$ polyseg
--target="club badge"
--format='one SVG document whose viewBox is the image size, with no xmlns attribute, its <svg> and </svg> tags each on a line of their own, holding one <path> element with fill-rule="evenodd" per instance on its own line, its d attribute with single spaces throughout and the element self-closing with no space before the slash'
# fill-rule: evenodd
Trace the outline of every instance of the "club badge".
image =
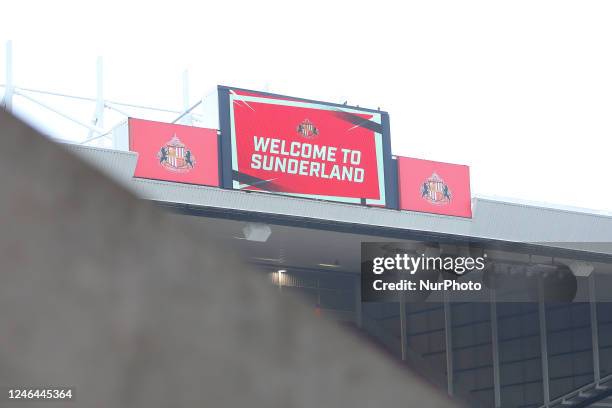
<svg viewBox="0 0 612 408">
<path fill-rule="evenodd" d="M 300 123 L 297 127 L 296 130 L 298 134 L 307 139 L 312 139 L 319 135 L 319 130 L 316 128 L 314 124 L 307 119 L 306 119 Z"/>
<path fill-rule="evenodd" d="M 452 195 L 450 190 L 447 184 L 434 172 L 429 178 L 425 180 L 421 186 L 421 194 L 422 198 L 426 200 L 432 204 L 439 205 L 445 205 L 451 202 Z"/>
<path fill-rule="evenodd" d="M 188 148 L 180 140 L 175 134 L 172 139 L 162 146 L 157 155 L 160 165 L 169 171 L 182 173 L 187 172 L 194 168 L 196 161 L 194 156 Z"/>
</svg>

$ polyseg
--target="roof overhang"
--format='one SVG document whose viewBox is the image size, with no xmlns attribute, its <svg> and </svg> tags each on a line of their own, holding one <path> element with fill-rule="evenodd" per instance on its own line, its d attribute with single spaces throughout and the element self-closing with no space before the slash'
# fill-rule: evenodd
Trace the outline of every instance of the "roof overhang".
<svg viewBox="0 0 612 408">
<path fill-rule="evenodd" d="M 73 145 L 65 145 L 68 150 L 76 154 L 128 188 L 138 196 L 180 213 L 210 217 L 259 222 L 405 239 L 436 240 L 451 239 L 520 251 L 527 250 L 536 254 L 539 248 L 547 253 L 558 252 L 560 256 L 598 260 L 609 260 L 612 255 L 612 217 L 594 213 L 480 198 L 473 199 L 473 219 L 463 218 L 299 198 L 264 193 L 241 191 L 194 185 L 133 178 L 137 157 L 137 153 Z"/>
</svg>

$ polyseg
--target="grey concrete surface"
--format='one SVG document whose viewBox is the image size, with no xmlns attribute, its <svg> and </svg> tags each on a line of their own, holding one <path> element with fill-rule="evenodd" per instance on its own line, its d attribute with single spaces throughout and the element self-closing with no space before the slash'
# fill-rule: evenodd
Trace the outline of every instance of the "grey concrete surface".
<svg viewBox="0 0 612 408">
<path fill-rule="evenodd" d="M 129 193 L 2 110 L 0 115 L 0 386 L 26 387 L 54 385 L 75 387 L 75 400 L 70 403 L 9 403 L 5 394 L 0 400 L 3 406 L 148 407 L 454 407 L 455 403 L 333 323 L 317 318 L 300 301 L 282 296 L 261 277 L 240 264 L 230 248 L 223 248 L 206 231 L 171 217 Z"/>
</svg>

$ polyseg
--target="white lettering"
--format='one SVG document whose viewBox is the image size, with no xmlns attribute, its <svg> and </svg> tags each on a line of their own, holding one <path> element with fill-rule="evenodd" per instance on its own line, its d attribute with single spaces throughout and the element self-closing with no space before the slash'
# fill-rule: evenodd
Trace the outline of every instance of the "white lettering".
<svg viewBox="0 0 612 408">
<path fill-rule="evenodd" d="M 260 169 L 261 167 L 261 155 L 257 154 L 253 154 L 252 157 L 251 168 L 254 169 Z"/>
</svg>

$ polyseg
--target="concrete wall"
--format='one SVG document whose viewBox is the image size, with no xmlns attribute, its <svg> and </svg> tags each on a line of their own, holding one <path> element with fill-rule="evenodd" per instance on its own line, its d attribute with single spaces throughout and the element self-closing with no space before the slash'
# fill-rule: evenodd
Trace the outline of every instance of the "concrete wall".
<svg viewBox="0 0 612 408">
<path fill-rule="evenodd" d="M 411 374 L 332 323 L 319 319 L 294 299 L 283 297 L 261 277 L 237 262 L 230 248 L 223 248 L 202 229 L 168 216 L 142 201 L 6 113 L 0 112 L 0 311 L 0 386 L 32 387 L 46 385 L 75 386 L 74 406 L 83 407 L 394 407 L 451 407 L 456 405 Z M 0 405 L 7 405 L 3 394 Z M 14 406 L 29 406 L 21 402 Z"/>
</svg>

